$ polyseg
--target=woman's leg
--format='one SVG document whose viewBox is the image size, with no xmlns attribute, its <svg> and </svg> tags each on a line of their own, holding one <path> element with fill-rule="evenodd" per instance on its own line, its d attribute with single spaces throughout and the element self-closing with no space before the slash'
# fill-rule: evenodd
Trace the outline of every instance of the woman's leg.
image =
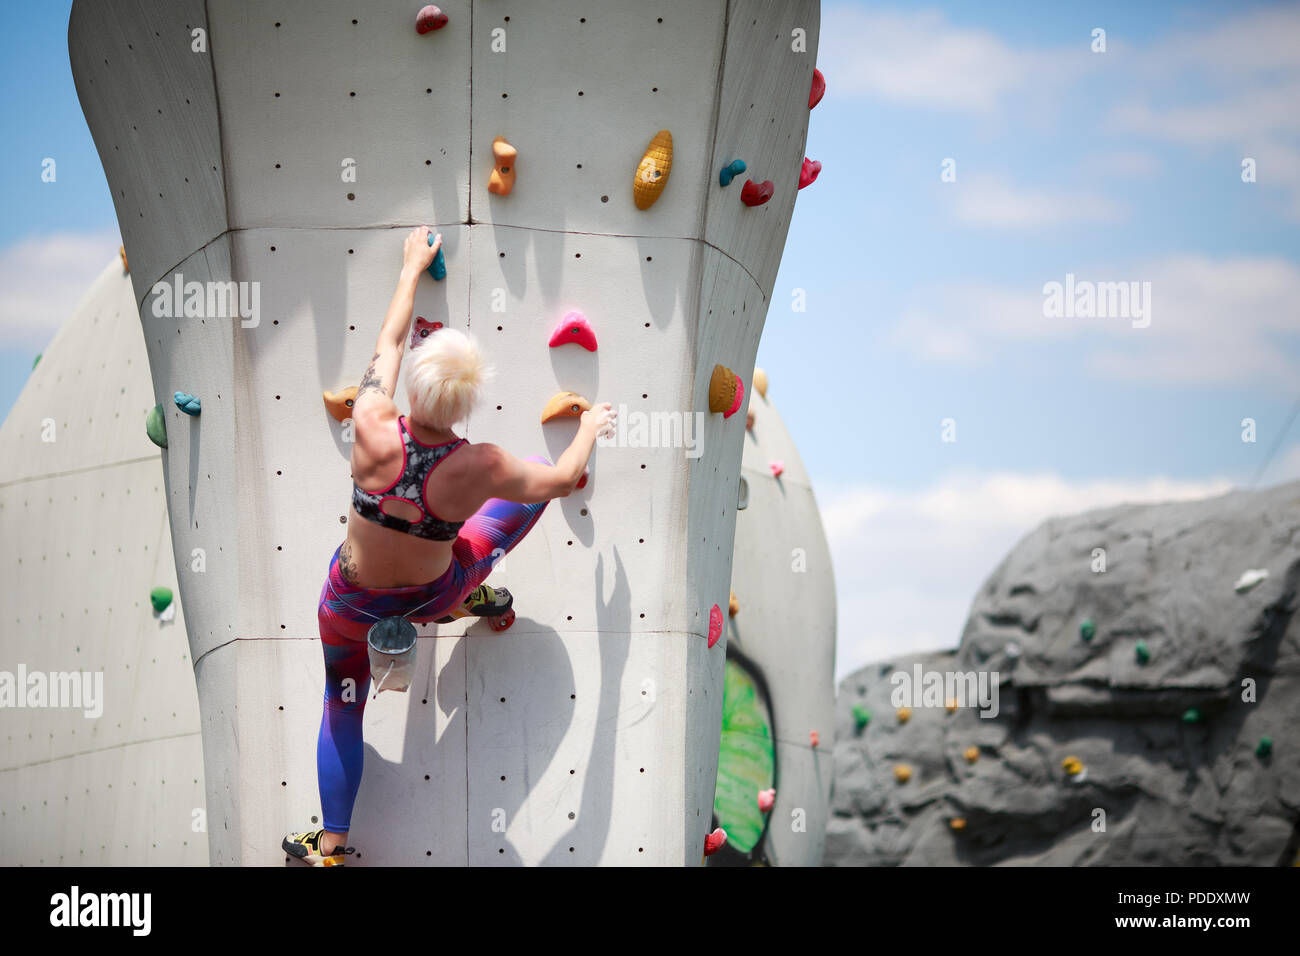
<svg viewBox="0 0 1300 956">
<path fill-rule="evenodd" d="M 497 560 L 513 549 L 534 526 L 548 503 L 523 504 L 494 498 L 488 500 L 477 512 L 466 521 L 453 545 L 453 557 L 463 571 L 463 597 L 484 581 L 488 576 Z M 549 464 L 549 460 L 541 456 L 534 456 L 525 460 Z"/>
</svg>

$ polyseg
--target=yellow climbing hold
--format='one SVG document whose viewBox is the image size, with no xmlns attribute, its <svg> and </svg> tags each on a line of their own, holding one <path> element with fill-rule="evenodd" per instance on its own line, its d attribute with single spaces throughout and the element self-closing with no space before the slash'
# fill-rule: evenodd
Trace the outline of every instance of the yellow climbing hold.
<svg viewBox="0 0 1300 956">
<path fill-rule="evenodd" d="M 326 408 L 330 415 L 337 421 L 342 422 L 352 417 L 353 404 L 358 391 L 357 387 L 351 386 L 336 393 L 324 390 L 323 395 Z"/>
<path fill-rule="evenodd" d="M 899 724 L 904 724 L 908 722 L 912 714 L 911 708 L 905 706 L 897 709 L 896 715 Z"/>
<path fill-rule="evenodd" d="M 504 137 L 498 136 L 493 141 L 494 168 L 487 187 L 489 192 L 498 195 L 509 195 L 513 188 L 515 181 L 515 165 L 517 157 L 517 150 L 506 141 Z"/>
<path fill-rule="evenodd" d="M 958 702 L 956 698 L 948 698 L 945 702 L 945 707 L 948 713 L 954 713 L 958 708 Z"/>
<path fill-rule="evenodd" d="M 767 373 L 761 368 L 755 367 L 753 374 L 753 387 L 761 396 L 765 398 L 768 384 Z"/>
<path fill-rule="evenodd" d="M 897 782 L 901 784 L 909 781 L 912 775 L 912 769 L 907 764 L 899 764 L 894 767 L 894 776 Z"/>
<path fill-rule="evenodd" d="M 973 764 L 979 759 L 979 748 L 975 746 L 968 746 L 963 752 L 963 756 L 967 762 Z"/>
<path fill-rule="evenodd" d="M 1083 765 L 1079 758 L 1072 756 L 1068 756 L 1062 762 L 1062 768 L 1069 776 L 1074 776 L 1080 773 L 1083 769 Z"/>
<path fill-rule="evenodd" d="M 119 245 L 119 254 L 122 261 L 124 272 L 129 273 L 129 267 L 127 258 L 125 253 L 124 246 Z"/>
<path fill-rule="evenodd" d="M 964 817 L 955 817 L 950 820 L 949 823 L 950 828 L 954 831 L 961 831 L 966 828 L 967 822 Z"/>
<path fill-rule="evenodd" d="M 541 423 L 546 423 L 557 417 L 578 417 L 585 411 L 590 410 L 591 406 L 589 402 L 579 394 L 571 392 L 560 392 L 551 398 L 544 409 L 541 418 Z"/>
<path fill-rule="evenodd" d="M 638 165 L 634 178 L 634 201 L 637 208 L 645 211 L 658 200 L 667 182 L 672 167 L 673 143 L 671 133 L 665 129 L 658 132 L 650 142 Z"/>
<path fill-rule="evenodd" d="M 709 405 L 711 413 L 722 413 L 727 419 L 738 410 L 743 401 L 744 389 L 741 380 L 731 369 L 721 365 L 715 365 L 711 375 L 709 390 Z"/>
<path fill-rule="evenodd" d="M 729 607 L 729 616 L 733 617 L 738 613 L 739 605 L 734 590 L 730 592 Z"/>
</svg>

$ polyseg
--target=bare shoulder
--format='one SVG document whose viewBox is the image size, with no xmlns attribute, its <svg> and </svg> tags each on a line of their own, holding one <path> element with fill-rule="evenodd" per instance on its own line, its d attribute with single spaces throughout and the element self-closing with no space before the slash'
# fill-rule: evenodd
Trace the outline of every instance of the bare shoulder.
<svg viewBox="0 0 1300 956">
<path fill-rule="evenodd" d="M 372 404 L 369 408 L 355 410 L 353 421 L 355 439 L 351 455 L 354 476 L 359 477 L 384 467 L 402 454 L 402 442 L 397 423 L 397 415 Z"/>
</svg>

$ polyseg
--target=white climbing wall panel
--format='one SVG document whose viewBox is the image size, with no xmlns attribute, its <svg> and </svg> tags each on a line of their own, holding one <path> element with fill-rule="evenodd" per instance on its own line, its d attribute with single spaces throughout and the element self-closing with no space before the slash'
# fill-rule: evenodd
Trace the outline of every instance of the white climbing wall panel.
<svg viewBox="0 0 1300 956">
<path fill-rule="evenodd" d="M 776 738 L 776 800 L 770 815 L 764 843 L 766 858 L 776 866 L 818 866 L 823 856 L 833 769 L 835 685 L 836 601 L 830 554 L 810 481 L 794 443 L 772 401 L 772 392 L 779 392 L 779 377 L 770 385 L 768 397 L 752 391 L 748 404 L 755 423 L 745 438 L 742 466 L 749 503 L 736 519 L 732 585 L 740 609 L 728 624 L 728 646 L 739 650 L 764 676 Z M 785 470 L 776 478 L 770 463 L 782 462 Z M 810 741 L 814 730 L 819 735 L 816 748 Z"/>
<path fill-rule="evenodd" d="M 156 397 L 166 410 L 170 447 L 163 456 L 173 547 L 207 558 L 202 575 L 179 569 L 201 706 L 212 863 L 279 864 L 281 836 L 320 815 L 313 760 L 324 672 L 315 618 L 320 588 L 349 503 L 348 447 L 320 396 L 359 381 L 397 275 L 403 231 L 422 222 L 444 233 L 447 281 L 420 280 L 415 313 L 477 334 L 499 372 L 466 434 L 552 459 L 571 438 L 572 424 L 539 425 L 540 407 L 555 391 L 574 390 L 632 412 L 703 413 L 699 458 L 673 447 L 599 447 L 587 489 L 552 505 L 497 575 L 515 593 L 518 622 L 500 636 L 481 624 L 420 628 L 425 684 L 368 705 L 366 773 L 352 826 L 359 864 L 698 864 L 710 820 L 719 737 L 724 645 L 706 648 L 708 608 L 727 599 L 744 420 L 708 413 L 708 379 L 720 363 L 748 381 L 797 191 L 819 24 L 816 1 L 445 2 L 449 25 L 422 37 L 413 29 L 419 2 L 77 0 L 68 31 L 74 78 L 112 188 L 137 290 Z M 258 283 L 261 321 L 153 315 L 151 286 L 180 272 L 186 280 Z M 676 152 L 663 196 L 646 212 L 632 204 L 632 175 L 657 130 L 671 130 Z M 599 352 L 546 348 L 553 326 L 571 309 L 586 313 L 600 342 Z M 745 176 L 722 190 L 717 171 L 736 157 L 776 187 L 771 202 L 751 209 L 739 201 Z M 486 193 L 496 135 L 519 148 L 517 185 L 507 198 Z M 170 401 L 176 389 L 200 396 L 203 416 L 187 419 Z"/>
<path fill-rule="evenodd" d="M 154 402 L 132 286 L 115 254 L 51 342 L 0 429 L 0 536 L 10 545 L 0 550 L 0 672 L 102 674 L 102 714 L 88 717 L 84 707 L 0 708 L 0 844 L 10 865 L 200 865 L 208 863 L 208 836 L 202 831 L 205 800 L 198 706 L 183 607 L 170 622 L 158 619 L 150 603 L 150 591 L 159 585 L 176 591 L 176 569 L 167 521 L 161 451 L 144 435 L 143 418 Z"/>
</svg>

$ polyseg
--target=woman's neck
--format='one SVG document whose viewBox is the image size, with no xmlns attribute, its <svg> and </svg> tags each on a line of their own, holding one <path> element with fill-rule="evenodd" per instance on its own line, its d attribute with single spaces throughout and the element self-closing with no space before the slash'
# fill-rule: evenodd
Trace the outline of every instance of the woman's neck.
<svg viewBox="0 0 1300 956">
<path fill-rule="evenodd" d="M 435 429 L 427 426 L 415 420 L 408 415 L 406 419 L 408 429 L 412 430 L 416 437 L 428 444 L 435 444 L 452 440 L 458 437 L 449 428 Z"/>
</svg>

